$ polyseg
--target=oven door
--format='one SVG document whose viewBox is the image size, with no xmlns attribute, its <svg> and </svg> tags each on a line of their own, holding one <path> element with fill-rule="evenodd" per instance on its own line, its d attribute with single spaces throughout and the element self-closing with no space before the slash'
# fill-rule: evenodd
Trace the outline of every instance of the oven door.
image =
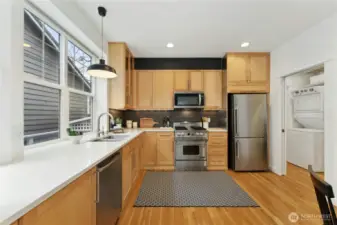
<svg viewBox="0 0 337 225">
<path fill-rule="evenodd" d="M 196 161 L 201 160 L 203 161 L 206 160 L 206 148 L 207 146 L 205 142 L 189 141 L 176 141 L 175 150 L 175 159 L 178 160 L 192 160 Z"/>
<path fill-rule="evenodd" d="M 202 93 L 190 93 L 186 92 L 188 93 L 175 93 L 174 98 L 174 108 L 203 108 L 204 106 L 204 94 Z"/>
</svg>

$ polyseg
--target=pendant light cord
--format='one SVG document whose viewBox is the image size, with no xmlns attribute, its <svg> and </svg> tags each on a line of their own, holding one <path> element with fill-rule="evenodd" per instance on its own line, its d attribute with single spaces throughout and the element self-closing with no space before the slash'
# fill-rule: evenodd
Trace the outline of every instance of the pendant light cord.
<svg viewBox="0 0 337 225">
<path fill-rule="evenodd" d="M 103 48 L 104 50 L 103 41 L 103 28 L 104 30 L 103 25 L 103 17 L 102 15 L 101 24 L 101 32 L 102 46 L 102 54 L 101 58 L 103 59 Z"/>
</svg>

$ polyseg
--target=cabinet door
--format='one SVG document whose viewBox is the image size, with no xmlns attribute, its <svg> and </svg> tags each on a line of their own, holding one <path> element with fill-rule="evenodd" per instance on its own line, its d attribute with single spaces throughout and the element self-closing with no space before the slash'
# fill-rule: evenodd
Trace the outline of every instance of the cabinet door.
<svg viewBox="0 0 337 225">
<path fill-rule="evenodd" d="M 222 105 L 223 109 L 227 110 L 225 109 L 229 108 L 227 106 L 227 100 L 228 96 L 227 89 L 227 72 L 225 71 L 223 71 L 222 80 Z"/>
<path fill-rule="evenodd" d="M 186 69 L 185 71 L 181 70 L 182 71 L 174 71 L 174 87 L 175 91 L 188 91 L 189 89 L 189 73 Z"/>
<path fill-rule="evenodd" d="M 138 95 L 137 90 L 137 72 L 138 71 L 134 70 L 132 72 L 132 108 L 135 109 L 137 108 L 137 93 Z"/>
<path fill-rule="evenodd" d="M 131 183 L 133 184 L 137 177 L 137 150 L 138 150 L 136 144 L 136 142 L 134 146 L 134 147 L 131 153 L 132 167 L 131 165 L 132 175 L 132 181 Z"/>
<path fill-rule="evenodd" d="M 171 132 L 158 132 L 157 137 L 157 165 L 160 166 L 174 166 L 174 142 L 173 133 Z"/>
<path fill-rule="evenodd" d="M 155 72 L 153 82 L 153 108 L 158 109 L 173 109 L 173 102 L 174 82 L 174 75 L 173 71 L 166 71 L 164 70 L 160 71 L 160 70 Z"/>
<path fill-rule="evenodd" d="M 132 183 L 132 166 L 131 149 L 129 144 L 122 149 L 122 187 L 123 205 L 124 208 L 125 204 L 125 200 L 126 200 L 128 195 L 131 188 Z"/>
<path fill-rule="evenodd" d="M 204 90 L 203 83 L 203 72 L 201 71 L 190 71 L 189 74 L 190 75 L 189 78 L 190 78 L 189 83 L 189 89 L 192 91 L 202 91 Z"/>
<path fill-rule="evenodd" d="M 137 107 L 140 109 L 152 109 L 153 101 L 153 72 L 151 71 L 138 71 L 137 74 L 137 93 L 138 91 L 137 100 Z"/>
<path fill-rule="evenodd" d="M 96 220 L 95 211 L 96 213 L 95 192 L 96 182 L 95 175 L 95 171 L 91 170 L 73 182 L 29 212 L 20 219 L 20 225 L 61 225 L 94 225 Z"/>
<path fill-rule="evenodd" d="M 126 50 L 125 48 L 125 108 L 129 108 L 131 105 L 131 55 L 127 48 Z"/>
<path fill-rule="evenodd" d="M 146 132 L 143 137 L 143 146 L 142 163 L 145 168 L 151 168 L 155 166 L 156 165 L 157 157 L 157 136 L 156 132 Z"/>
<path fill-rule="evenodd" d="M 270 66 L 269 58 L 270 60 L 269 54 L 265 53 L 252 53 L 250 56 L 250 71 L 249 82 L 259 84 L 266 84 L 269 82 Z"/>
<path fill-rule="evenodd" d="M 249 58 L 247 54 L 238 54 L 230 53 L 228 54 L 227 55 L 227 81 L 228 85 L 235 84 L 247 84 L 249 65 L 248 67 L 249 62 Z"/>
<path fill-rule="evenodd" d="M 222 71 L 204 71 L 204 83 L 205 103 L 205 108 L 208 109 L 218 109 L 222 108 Z"/>
</svg>

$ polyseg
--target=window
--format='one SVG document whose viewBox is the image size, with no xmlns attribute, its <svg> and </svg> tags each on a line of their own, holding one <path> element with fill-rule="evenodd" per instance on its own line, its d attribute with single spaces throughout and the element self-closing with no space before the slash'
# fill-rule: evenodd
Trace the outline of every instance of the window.
<svg viewBox="0 0 337 225">
<path fill-rule="evenodd" d="M 70 127 L 75 130 L 81 131 L 83 132 L 92 130 L 92 102 L 93 98 L 89 96 L 79 94 L 75 93 L 70 93 L 70 104 L 69 111 Z"/>
<path fill-rule="evenodd" d="M 91 77 L 86 73 L 87 69 L 92 63 L 92 57 L 79 47 L 72 42 L 73 41 L 68 41 L 67 45 L 68 47 L 68 58 L 67 75 L 68 87 L 72 89 L 76 89 L 76 92 L 71 92 L 69 98 L 70 102 L 69 113 L 70 123 L 70 127 L 74 130 L 83 132 L 92 130 L 92 117 L 91 119 L 92 111 L 92 97 L 86 94 L 92 92 L 92 82 Z"/>
<path fill-rule="evenodd" d="M 63 30 L 58 28 L 44 16 L 35 11 L 31 6 L 28 6 L 29 10 L 24 10 L 24 70 L 25 74 L 24 91 L 24 145 L 30 145 L 57 139 L 62 139 L 67 138 L 66 129 L 70 127 L 75 130 L 84 132 L 92 130 L 93 102 L 94 101 L 93 86 L 94 80 L 85 73 L 87 69 L 96 58 L 73 40 Z M 62 119 L 61 115 L 69 114 L 69 119 Z M 61 67 L 63 58 L 66 66 Z"/>
<path fill-rule="evenodd" d="M 91 64 L 92 62 L 92 58 L 77 46 L 75 45 L 70 41 L 68 41 L 68 87 L 71 87 L 80 90 L 88 92 L 91 92 L 91 77 L 86 73 L 87 69 Z"/>
<path fill-rule="evenodd" d="M 43 79 L 49 82 L 57 83 L 57 85 L 60 81 L 60 34 L 54 30 L 31 13 L 25 9 L 24 16 L 24 59 L 24 70 L 25 72 Z"/>
<path fill-rule="evenodd" d="M 25 145 L 28 145 L 45 141 L 56 139 L 60 138 L 60 90 L 25 82 L 24 85 L 24 141 Z"/>
</svg>

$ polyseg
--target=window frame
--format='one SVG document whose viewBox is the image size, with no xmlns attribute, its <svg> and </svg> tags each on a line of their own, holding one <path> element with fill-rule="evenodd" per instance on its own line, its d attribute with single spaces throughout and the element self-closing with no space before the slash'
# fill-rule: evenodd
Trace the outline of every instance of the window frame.
<svg viewBox="0 0 337 225">
<path fill-rule="evenodd" d="M 23 71 L 23 81 L 26 82 L 56 89 L 60 90 L 60 117 L 59 138 L 57 139 L 51 140 L 30 145 L 25 145 L 24 148 L 29 149 L 63 141 L 68 139 L 67 129 L 70 125 L 69 113 L 70 103 L 70 98 L 69 100 L 70 93 L 74 93 L 87 96 L 92 97 L 91 121 L 93 129 L 94 123 L 93 118 L 95 118 L 96 110 L 95 112 L 96 92 L 96 80 L 93 76 L 91 79 L 91 92 L 82 91 L 74 88 L 68 87 L 68 41 L 71 42 L 82 50 L 92 58 L 92 63 L 97 63 L 100 58 L 96 55 L 77 40 L 70 34 L 58 24 L 52 20 L 46 15 L 29 2 L 25 2 L 24 10 L 27 10 L 33 14 L 39 19 L 45 23 L 51 28 L 60 34 L 60 65 L 59 84 L 51 82 L 44 80 L 44 75 L 40 78 L 32 74 Z M 24 52 L 24 46 L 23 49 Z"/>
</svg>

